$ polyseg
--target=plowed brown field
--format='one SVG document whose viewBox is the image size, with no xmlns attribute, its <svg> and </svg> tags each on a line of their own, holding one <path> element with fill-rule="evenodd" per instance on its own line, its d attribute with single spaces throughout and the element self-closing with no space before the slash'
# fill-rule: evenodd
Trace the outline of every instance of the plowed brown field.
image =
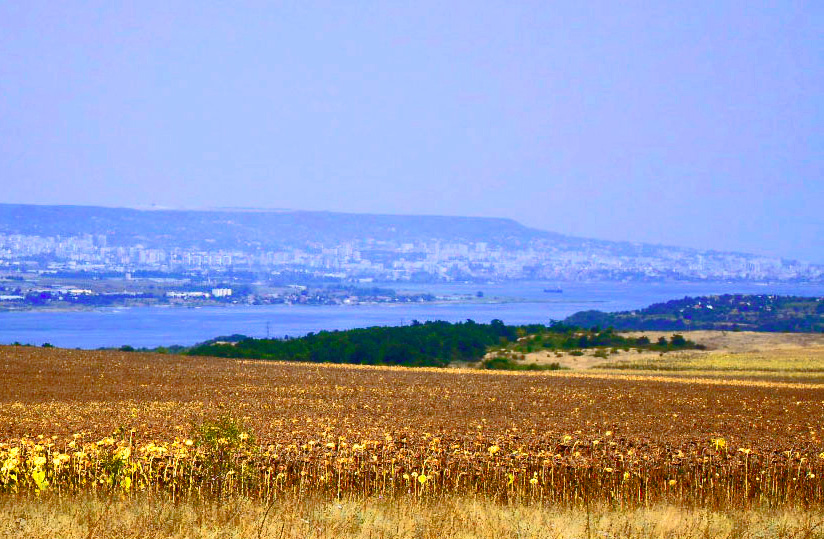
<svg viewBox="0 0 824 539">
<path fill-rule="evenodd" d="M 461 370 L 389 368 L 276 363 L 115 352 L 99 352 L 0 346 L 0 459 L 0 465 L 12 447 L 23 448 L 18 467 L 36 469 L 32 454 L 64 455 L 71 473 L 44 465 L 52 486 L 79 490 L 86 483 L 75 478 L 107 473 L 95 463 L 120 452 L 133 467 L 131 479 L 143 489 L 179 489 L 185 481 L 203 491 L 224 491 L 203 478 L 208 449 L 193 433 L 193 425 L 227 415 L 242 422 L 255 442 L 231 446 L 225 455 L 254 473 L 232 488 L 263 497 L 279 488 L 327 493 L 481 493 L 572 502 L 589 497 L 636 504 L 660 498 L 718 505 L 727 503 L 821 503 L 824 499 L 824 386 L 799 384 L 574 373 L 511 374 Z M 16 485 L 18 489 L 35 488 L 22 471 Z M 72 458 L 90 459 L 91 464 L 78 466 Z M 191 463 L 187 472 L 174 461 Z M 151 447 L 166 447 L 158 455 Z"/>
</svg>

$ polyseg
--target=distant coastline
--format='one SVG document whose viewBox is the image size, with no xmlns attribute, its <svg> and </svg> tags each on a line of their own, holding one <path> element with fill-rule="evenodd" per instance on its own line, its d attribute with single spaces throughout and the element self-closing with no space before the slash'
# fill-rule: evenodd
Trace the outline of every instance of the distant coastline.
<svg viewBox="0 0 824 539">
<path fill-rule="evenodd" d="M 500 319 L 508 324 L 521 325 L 562 320 L 576 313 L 595 309 L 606 313 L 623 312 L 643 309 L 651 305 L 679 298 L 731 293 L 824 296 L 824 285 L 741 285 L 725 283 L 700 284 L 679 282 L 658 284 L 586 282 L 564 283 L 562 297 L 549 297 L 541 290 L 554 283 L 538 282 L 525 283 L 428 285 L 409 287 L 411 293 L 427 290 L 435 296 L 451 294 L 467 296 L 484 291 L 483 301 L 465 302 L 434 302 L 355 305 L 349 308 L 333 305 L 319 305 L 309 308 L 281 305 L 253 306 L 244 305 L 208 306 L 185 308 L 166 306 L 108 307 L 77 310 L 33 310 L 14 312 L 0 312 L 0 343 L 22 342 L 37 345 L 47 343 L 66 348 L 90 349 L 128 345 L 150 348 L 177 344 L 190 345 L 221 335 L 238 333 L 256 337 L 288 335 L 294 337 L 322 330 L 346 329 L 379 325 L 404 325 L 413 321 L 442 320 L 456 322 L 472 319 L 480 323 Z"/>
<path fill-rule="evenodd" d="M 215 308 L 222 309 L 255 308 L 270 308 L 276 306 L 287 308 L 314 308 L 322 306 L 343 308 L 341 309 L 371 306 L 399 307 L 410 303 L 370 301 L 361 301 L 329 305 L 325 304 L 267 304 L 210 302 L 188 303 L 166 303 L 87 305 L 24 305 L 12 307 L 0 304 L 0 313 L 22 313 L 33 312 L 56 313 L 91 312 L 101 312 L 125 309 L 136 310 L 148 308 L 187 309 Z M 451 299 L 437 299 L 415 302 L 420 304 L 439 305 L 490 305 L 524 303 L 547 304 L 569 303 L 571 301 L 557 298 L 547 299 L 527 299 L 510 297 L 476 298 L 456 297 Z M 605 300 L 593 300 L 587 301 L 575 300 L 576 304 L 587 303 L 596 304 L 603 303 Z"/>
</svg>

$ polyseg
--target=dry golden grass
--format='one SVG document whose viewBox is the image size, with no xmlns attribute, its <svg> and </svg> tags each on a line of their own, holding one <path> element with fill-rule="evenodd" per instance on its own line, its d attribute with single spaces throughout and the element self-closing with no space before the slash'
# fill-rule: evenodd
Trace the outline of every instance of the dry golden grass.
<svg viewBox="0 0 824 539">
<path fill-rule="evenodd" d="M 824 374 L 824 349 L 813 351 L 789 351 L 781 350 L 769 353 L 755 352 L 728 353 L 724 352 L 695 353 L 689 354 L 673 353 L 651 358 L 645 358 L 633 361 L 613 362 L 610 368 L 629 368 L 670 371 L 691 370 L 724 371 L 730 372 L 741 371 L 773 373 L 811 373 Z"/>
<path fill-rule="evenodd" d="M 524 363 L 534 363 L 541 365 L 556 363 L 567 369 L 582 370 L 605 367 L 622 369 L 655 370 L 747 371 L 750 375 L 761 372 L 778 372 L 783 373 L 812 372 L 824 374 L 824 334 L 737 332 L 712 331 L 675 332 L 670 331 L 627 332 L 622 334 L 634 338 L 646 336 L 655 342 L 659 337 L 669 338 L 675 333 L 680 333 L 693 342 L 706 346 L 706 351 L 686 350 L 664 353 L 659 352 L 617 349 L 606 358 L 594 356 L 596 349 L 585 350 L 583 355 L 577 356 L 564 351 L 538 351 L 525 355 Z"/>
<path fill-rule="evenodd" d="M 674 333 L 680 333 L 690 340 L 706 346 L 708 350 L 733 353 L 742 352 L 772 352 L 780 350 L 802 350 L 814 348 L 824 348 L 824 334 L 806 333 L 753 332 L 745 331 L 735 332 L 723 331 L 698 330 L 698 331 L 675 332 L 671 331 L 665 332 L 627 332 L 622 334 L 632 337 L 638 337 L 645 335 L 654 341 L 663 336 L 668 338 Z"/>
<path fill-rule="evenodd" d="M 687 333 L 686 337 L 709 347 L 707 351 L 682 351 L 663 354 L 644 354 L 622 353 L 610 357 L 608 361 L 594 362 L 590 365 L 595 371 L 607 369 L 611 372 L 619 372 L 649 375 L 686 376 L 692 378 L 755 380 L 795 383 L 818 384 L 824 383 L 824 335 L 796 334 L 771 334 L 699 331 Z M 654 333 L 650 338 L 657 338 L 660 334 Z"/>
<path fill-rule="evenodd" d="M 200 539 L 259 538 L 263 539 L 332 538 L 348 539 L 407 538 L 425 539 L 518 538 L 577 539 L 581 538 L 638 539 L 644 538 L 717 539 L 769 538 L 782 539 L 821 539 L 824 535 L 824 516 L 821 512 L 800 510 L 714 511 L 665 505 L 627 510 L 593 506 L 590 511 L 533 505 L 497 504 L 484 499 L 450 498 L 424 504 L 414 499 L 381 500 L 377 499 L 337 500 L 281 499 L 270 505 L 239 498 L 220 503 L 202 501 L 173 504 L 167 500 L 144 497 L 113 502 L 81 497 L 62 499 L 48 497 L 40 500 L 0 499 L 0 538 L 123 539 Z"/>
</svg>

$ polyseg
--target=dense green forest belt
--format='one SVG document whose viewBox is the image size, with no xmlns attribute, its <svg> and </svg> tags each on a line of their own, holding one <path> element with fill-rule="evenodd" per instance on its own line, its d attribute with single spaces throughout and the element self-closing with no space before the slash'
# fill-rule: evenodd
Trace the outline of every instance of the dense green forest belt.
<svg viewBox="0 0 824 539">
<path fill-rule="evenodd" d="M 612 327 L 617 330 L 666 331 L 707 330 L 732 330 L 772 332 L 824 332 L 824 298 L 764 295 L 727 295 L 717 296 L 689 297 L 652 305 L 642 310 L 611 313 L 596 311 L 585 311 L 577 313 L 564 320 L 566 324 L 584 327 Z"/>
<path fill-rule="evenodd" d="M 419 366 L 444 366 L 455 361 L 475 361 L 481 358 L 490 345 L 517 339 L 517 327 L 504 325 L 499 319 L 489 324 L 480 324 L 470 321 L 454 324 L 446 322 L 428 322 L 396 327 L 376 327 L 338 331 L 323 331 L 292 339 L 260 339 L 246 338 L 233 343 L 211 342 L 196 346 L 187 352 L 192 355 L 316 362 Z"/>
<path fill-rule="evenodd" d="M 196 346 L 184 352 L 192 355 L 328 363 L 418 366 L 445 366 L 457 361 L 478 362 L 491 350 L 533 351 L 537 349 L 574 350 L 589 348 L 630 348 L 660 350 L 664 351 L 698 346 L 676 334 L 670 341 L 662 337 L 653 343 L 646 337 L 633 338 L 617 335 L 610 330 L 584 329 L 563 324 L 545 325 L 508 326 L 498 319 L 488 324 L 479 324 L 469 320 L 461 323 L 437 321 L 394 327 L 375 327 L 338 331 L 323 331 L 292 339 L 257 339 L 240 336 L 219 338 Z M 505 368 L 500 361 L 481 365 L 487 368 Z"/>
</svg>

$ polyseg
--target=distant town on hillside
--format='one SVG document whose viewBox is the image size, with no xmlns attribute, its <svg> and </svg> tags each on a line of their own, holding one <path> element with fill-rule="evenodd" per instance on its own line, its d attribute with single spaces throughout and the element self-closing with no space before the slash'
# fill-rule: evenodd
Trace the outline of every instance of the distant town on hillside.
<svg viewBox="0 0 824 539">
<path fill-rule="evenodd" d="M 0 272 L 10 274 L 175 277 L 208 274 L 219 281 L 221 275 L 248 275 L 257 280 L 264 276 L 289 275 L 292 281 L 332 280 L 345 283 L 388 282 L 482 282 L 514 280 L 688 280 L 815 282 L 824 281 L 824 266 L 773 257 L 571 237 L 530 228 L 508 219 L 422 216 L 361 215 L 323 212 L 255 210 L 179 211 L 66 206 L 8 205 L 0 205 Z"/>
</svg>

